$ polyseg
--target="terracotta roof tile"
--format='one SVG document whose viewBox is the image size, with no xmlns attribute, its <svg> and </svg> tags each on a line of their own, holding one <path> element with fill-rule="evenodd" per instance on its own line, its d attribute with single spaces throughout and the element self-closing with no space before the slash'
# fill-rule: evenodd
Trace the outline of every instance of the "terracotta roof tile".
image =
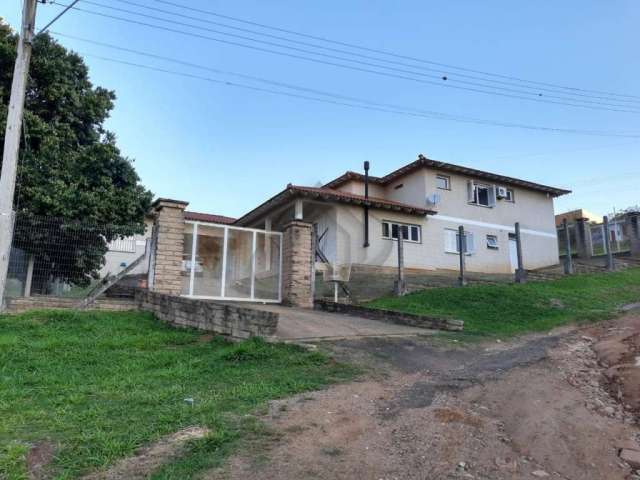
<svg viewBox="0 0 640 480">
<path fill-rule="evenodd" d="M 204 222 L 211 223 L 228 224 L 233 224 L 236 220 L 235 218 L 219 215 L 203 213 L 196 212 L 184 211 L 185 220 Z"/>
</svg>

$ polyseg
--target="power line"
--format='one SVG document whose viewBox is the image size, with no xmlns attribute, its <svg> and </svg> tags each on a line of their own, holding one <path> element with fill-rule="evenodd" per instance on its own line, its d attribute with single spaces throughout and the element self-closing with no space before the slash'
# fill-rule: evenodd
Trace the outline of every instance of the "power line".
<svg viewBox="0 0 640 480">
<path fill-rule="evenodd" d="M 455 120 L 490 122 L 485 120 L 433 111 L 402 106 L 386 103 L 372 101 L 351 96 L 347 96 L 292 84 L 240 73 L 218 69 L 212 67 L 139 50 L 129 48 L 59 32 L 50 32 L 60 37 L 68 38 L 95 45 L 160 60 L 166 61 L 223 75 L 234 76 L 271 85 L 344 100 L 392 109 L 418 113 L 444 119 Z M 107 57 L 99 57 L 105 59 Z"/>
<path fill-rule="evenodd" d="M 72 3 L 67 6 L 66 7 L 62 12 L 57 15 L 39 31 L 36 35 L 36 36 L 42 34 L 61 17 L 68 11 L 76 5 L 80 0 L 74 0 Z"/>
<path fill-rule="evenodd" d="M 521 90 L 508 90 L 530 95 L 540 95 L 541 91 L 565 95 L 570 95 L 579 97 L 622 102 L 640 102 L 640 100 L 607 97 L 605 96 L 562 91 L 555 89 L 523 84 L 518 85 L 511 81 L 500 81 L 467 74 L 446 72 L 441 68 L 434 68 L 386 59 L 378 56 L 371 56 L 346 50 L 293 39 L 284 36 L 271 34 L 232 25 L 226 23 L 208 20 L 203 18 L 148 6 L 131 0 L 116 0 L 117 2 L 156 12 L 218 26 L 225 28 L 293 43 L 310 47 L 392 64 L 433 72 L 437 72 L 439 76 L 430 76 L 430 78 L 442 79 L 444 75 L 450 83 L 458 81 L 456 76 L 489 83 L 478 84 L 490 88 L 498 88 L 491 83 L 535 90 L 533 93 Z M 103 4 L 89 0 L 85 0 L 86 4 L 161 20 L 166 21 L 168 20 L 156 17 L 150 17 L 146 14 Z M 569 99 L 577 102 L 581 99 Z M 226 34 L 226 32 L 217 32 L 216 33 Z M 614 106 L 625 106 L 617 104 Z"/>
<path fill-rule="evenodd" d="M 510 75 L 498 74 L 480 70 L 467 68 L 405 55 L 383 50 L 331 39 L 324 37 L 312 35 L 266 24 L 247 20 L 237 17 L 222 14 L 208 10 L 201 9 L 166 0 L 155 0 L 156 2 L 187 10 L 238 22 L 280 32 L 352 48 L 423 63 L 453 69 L 520 82 L 575 91 L 600 94 L 630 98 L 640 99 L 640 95 L 633 95 L 590 89 L 581 88 L 525 79 Z"/>
<path fill-rule="evenodd" d="M 107 14 L 90 10 L 75 7 L 74 10 L 94 15 L 149 27 L 200 38 L 250 49 L 339 67 L 379 75 L 408 80 L 420 83 L 440 86 L 473 92 L 545 103 L 599 110 L 640 114 L 640 110 L 633 110 L 629 106 L 551 96 L 547 97 L 570 101 L 557 101 L 544 99 L 537 97 L 525 97 L 520 94 L 537 95 L 530 92 L 526 92 L 498 87 L 483 85 L 457 79 L 458 83 L 474 85 L 474 87 L 468 87 L 420 79 L 404 75 L 417 75 L 440 80 L 438 76 L 433 76 L 418 72 L 396 68 L 308 50 L 221 31 L 186 23 L 125 10 L 125 12 L 157 20 L 223 35 L 250 41 L 255 43 L 283 48 L 295 51 L 358 64 L 376 68 L 381 68 L 402 73 L 400 74 L 385 72 L 312 58 L 245 44 L 194 33 Z M 503 91 L 488 91 L 475 87 L 490 88 Z M 103 7 L 123 11 L 115 7 L 99 5 Z M 519 95 L 501 92 L 510 91 L 518 93 Z M 584 102 L 590 104 L 574 103 L 569 102 Z M 609 108 L 613 106 L 623 108 Z"/>
<path fill-rule="evenodd" d="M 615 132 L 607 132 L 591 130 L 568 129 L 502 122 L 452 115 L 438 112 L 420 111 L 413 110 L 387 104 L 377 104 L 389 106 L 376 106 L 376 102 L 360 99 L 355 99 L 351 102 L 341 99 L 345 97 L 327 92 L 318 93 L 327 96 L 335 96 L 338 100 L 323 98 L 260 87 L 202 76 L 139 63 L 92 54 L 83 54 L 88 56 L 115 63 L 131 66 L 142 69 L 211 82 L 216 84 L 277 95 L 348 107 L 415 117 L 495 126 L 562 133 L 567 133 L 597 136 L 633 138 L 640 138 L 640 133 L 634 134 Z M 184 62 L 166 57 L 167 61 Z M 363 104 L 352 103 L 354 100 Z"/>
</svg>

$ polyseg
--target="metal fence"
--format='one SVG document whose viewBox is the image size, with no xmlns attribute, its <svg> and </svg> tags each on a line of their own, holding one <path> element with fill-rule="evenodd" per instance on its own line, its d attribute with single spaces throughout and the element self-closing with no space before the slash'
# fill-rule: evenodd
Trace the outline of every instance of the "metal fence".
<svg viewBox="0 0 640 480">
<path fill-rule="evenodd" d="M 609 237 L 612 253 L 621 253 L 629 251 L 630 247 L 630 227 L 624 218 L 609 221 Z M 588 226 L 591 236 L 593 255 L 597 256 L 606 254 L 605 238 L 605 228 L 604 224 L 592 224 Z M 575 224 L 568 224 L 569 231 L 571 254 L 577 254 L 577 229 Z M 561 256 L 566 255 L 566 232 L 562 226 L 557 229 L 559 252 Z"/>
<path fill-rule="evenodd" d="M 81 298 L 87 294 L 100 279 L 120 273 L 146 252 L 146 233 L 140 233 L 140 225 L 102 225 L 89 222 L 82 222 L 18 214 L 15 219 L 13 241 L 9 263 L 6 298 L 38 295 L 44 295 Z M 126 274 L 145 273 L 146 267 L 143 261 L 138 268 Z"/>
</svg>

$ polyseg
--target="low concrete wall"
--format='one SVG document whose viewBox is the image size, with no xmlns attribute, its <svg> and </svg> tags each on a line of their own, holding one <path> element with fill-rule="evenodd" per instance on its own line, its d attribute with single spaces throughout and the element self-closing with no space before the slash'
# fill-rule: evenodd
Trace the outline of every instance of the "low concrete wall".
<svg viewBox="0 0 640 480">
<path fill-rule="evenodd" d="M 228 304 L 169 295 L 140 289 L 136 289 L 135 298 L 139 309 L 151 312 L 159 319 L 178 327 L 189 327 L 242 339 L 257 336 L 269 337 L 275 334 L 279 317 L 277 313 L 264 311 Z"/>
<path fill-rule="evenodd" d="M 464 322 L 460 320 L 448 319 L 431 317 L 388 310 L 369 308 L 361 306 L 332 302 L 324 300 L 315 301 L 315 308 L 321 310 L 335 313 L 339 313 L 362 317 L 385 322 L 410 326 L 450 331 L 462 331 L 464 326 Z"/>
<path fill-rule="evenodd" d="M 31 310 L 42 309 L 71 309 L 76 308 L 80 300 L 76 298 L 68 298 L 41 296 L 36 296 L 32 297 L 24 297 L 7 299 L 7 309 L 8 313 L 19 313 Z M 132 299 L 114 299 L 108 298 L 106 299 L 99 299 L 88 307 L 92 310 L 113 311 L 118 311 L 137 310 L 138 306 Z"/>
</svg>

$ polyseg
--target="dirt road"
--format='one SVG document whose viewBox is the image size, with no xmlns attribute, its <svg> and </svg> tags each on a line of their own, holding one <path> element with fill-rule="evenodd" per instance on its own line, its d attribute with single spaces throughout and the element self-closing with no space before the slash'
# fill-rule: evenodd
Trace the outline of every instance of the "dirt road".
<svg viewBox="0 0 640 480">
<path fill-rule="evenodd" d="M 640 448 L 637 439 L 640 431 L 634 421 L 633 391 L 623 381 L 636 344 L 628 338 L 640 339 L 640 316 L 631 314 L 624 319 L 598 326 L 505 342 L 471 347 L 438 346 L 433 339 L 394 339 L 339 342 L 330 346 L 337 356 L 375 367 L 365 380 L 273 403 L 265 420 L 278 435 L 270 445 L 245 450 L 232 458 L 223 469 L 209 472 L 208 479 L 232 479 L 488 479 L 548 478 L 559 479 L 637 479 L 632 468 L 618 457 L 622 448 L 631 453 Z M 615 340 L 629 349 L 605 358 Z M 608 390 L 628 405 L 627 409 L 613 399 Z M 606 362 L 626 361 L 624 369 Z"/>
</svg>

